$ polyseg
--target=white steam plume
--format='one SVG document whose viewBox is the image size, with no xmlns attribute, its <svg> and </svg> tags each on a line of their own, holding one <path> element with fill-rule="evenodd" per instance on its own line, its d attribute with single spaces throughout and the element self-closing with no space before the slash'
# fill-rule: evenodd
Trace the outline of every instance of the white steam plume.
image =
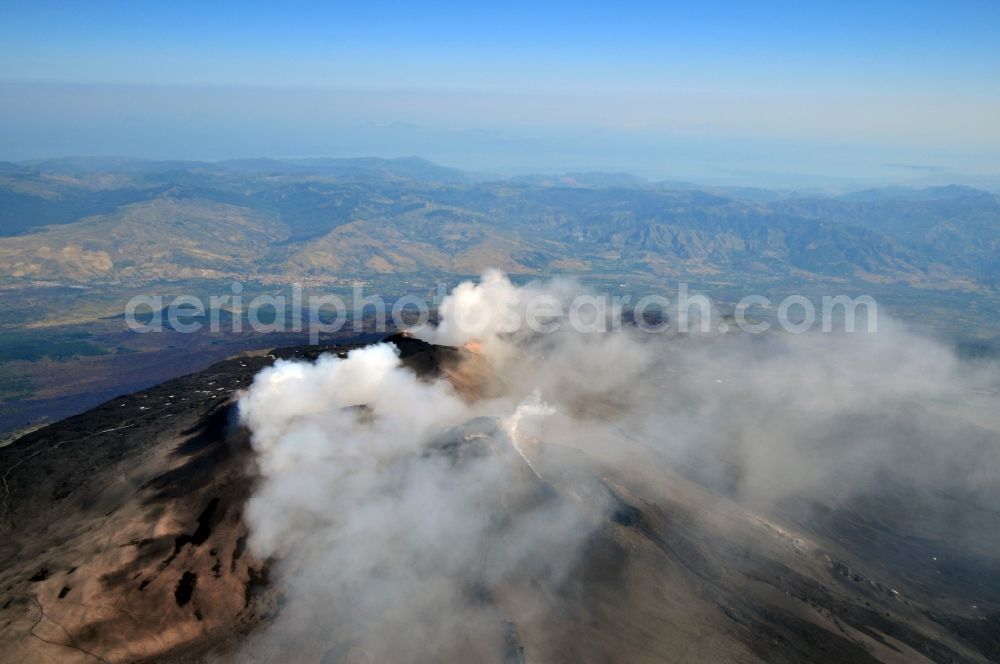
<svg viewBox="0 0 1000 664">
<path fill-rule="evenodd" d="M 251 430 L 262 478 L 246 512 L 254 553 L 275 558 L 289 602 L 273 624 L 250 641 L 257 660 L 278 661 L 290 650 L 316 661 L 502 661 L 510 646 L 507 621 L 515 618 L 494 591 L 514 577 L 554 589 L 572 568 L 595 524 L 593 512 L 575 498 L 553 497 L 541 450 L 554 445 L 585 452 L 596 467 L 626 472 L 635 459 L 651 450 L 688 477 L 752 508 L 767 511 L 790 498 L 832 503 L 877 490 L 887 471 L 917 486 L 988 502 L 1000 494 L 1000 423 L 968 414 L 999 413 L 996 366 L 971 367 L 941 344 L 916 337 L 883 319 L 878 334 L 649 336 L 629 327 L 606 333 L 580 333 L 567 326 L 547 335 L 523 327 L 525 307 L 538 295 L 564 302 L 576 287 L 568 282 L 516 287 L 499 272 L 489 271 L 478 284 L 464 282 L 440 305 L 440 325 L 413 331 L 416 337 L 453 347 L 477 341 L 491 372 L 478 400 L 461 399 L 446 379 L 422 379 L 403 366 L 393 345 L 381 344 L 311 363 L 281 361 L 260 373 L 239 404 L 243 421 Z M 991 546 L 981 524 L 953 515 L 947 520 L 895 524 L 917 536 L 950 534 L 971 548 Z"/>
</svg>

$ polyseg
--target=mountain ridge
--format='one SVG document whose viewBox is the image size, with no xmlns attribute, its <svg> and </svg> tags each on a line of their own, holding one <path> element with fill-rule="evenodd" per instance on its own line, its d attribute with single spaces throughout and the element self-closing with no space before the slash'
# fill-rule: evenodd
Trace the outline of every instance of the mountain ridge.
<svg viewBox="0 0 1000 664">
<path fill-rule="evenodd" d="M 522 274 L 544 273 L 572 265 L 577 272 L 679 274 L 689 273 L 784 274 L 793 271 L 825 278 L 851 278 L 947 287 L 996 286 L 1000 273 L 1000 202 L 990 193 L 965 187 L 872 191 L 834 198 L 789 198 L 776 193 L 691 187 L 667 189 L 615 176 L 589 184 L 556 180 L 481 181 L 415 157 L 395 160 L 254 160 L 192 166 L 183 162 L 150 162 L 97 162 L 118 170 L 84 171 L 87 161 L 45 166 L 54 170 L 0 176 L 0 268 L 8 281 L 46 278 L 78 283 L 180 279 L 202 275 L 294 280 L 295 276 L 362 278 L 371 274 L 475 273 L 488 262 Z M 267 228 L 263 244 L 257 233 L 228 235 L 230 259 L 190 250 L 135 266 L 134 244 L 100 230 L 110 225 L 133 237 L 149 235 L 168 247 L 218 243 L 220 216 Z"/>
</svg>

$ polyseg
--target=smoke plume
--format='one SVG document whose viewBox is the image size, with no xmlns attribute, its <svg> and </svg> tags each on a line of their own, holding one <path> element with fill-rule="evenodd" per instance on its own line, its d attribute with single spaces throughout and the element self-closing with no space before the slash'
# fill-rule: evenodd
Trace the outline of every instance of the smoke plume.
<svg viewBox="0 0 1000 664">
<path fill-rule="evenodd" d="M 554 596 L 587 550 L 588 539 L 605 515 L 581 491 L 556 491 L 562 466 L 552 461 L 558 451 L 587 461 L 596 477 L 626 476 L 651 454 L 687 478 L 762 515 L 810 502 L 837 503 L 874 492 L 888 480 L 959 495 L 986 508 L 1000 496 L 996 367 L 967 364 L 940 343 L 921 338 L 884 319 L 876 334 L 655 335 L 623 325 L 609 331 L 581 332 L 568 325 L 544 332 L 524 327 L 525 312 L 540 296 L 560 303 L 581 290 L 569 281 L 516 287 L 500 272 L 487 272 L 479 283 L 462 283 L 440 304 L 440 324 L 411 332 L 434 344 L 466 348 L 451 374 L 423 378 L 404 365 L 395 346 L 384 343 L 308 362 L 279 361 L 259 374 L 240 402 L 241 419 L 251 431 L 261 479 L 246 513 L 253 553 L 274 560 L 288 598 L 273 624 L 252 639 L 249 649 L 259 661 L 279 661 L 290 649 L 313 661 L 517 661 L 516 627 L 510 615 L 542 617 L 548 606 L 514 606 L 504 588 L 529 583 L 544 597 Z M 967 514 L 896 524 L 922 537 L 947 533 L 973 549 L 992 546 L 981 533 L 982 515 Z M 456 390 L 455 375 L 475 369 L 475 387 Z"/>
</svg>

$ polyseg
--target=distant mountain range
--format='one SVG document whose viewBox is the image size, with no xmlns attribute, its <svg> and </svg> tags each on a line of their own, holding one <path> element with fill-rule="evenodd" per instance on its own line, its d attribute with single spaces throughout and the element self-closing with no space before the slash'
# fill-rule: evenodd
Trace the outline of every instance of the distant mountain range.
<svg viewBox="0 0 1000 664">
<path fill-rule="evenodd" d="M 919 189 L 892 187 L 835 196 L 647 181 L 625 174 L 582 173 L 502 179 L 450 169 L 416 157 L 397 159 L 245 159 L 211 163 L 100 158 L 76 158 L 0 164 L 0 280 L 10 283 L 45 280 L 87 284 L 201 278 L 343 279 L 378 274 L 437 273 L 471 274 L 493 265 L 515 273 L 637 274 L 667 276 L 718 274 L 791 275 L 886 281 L 943 287 L 992 288 L 1000 278 L 1000 200 L 991 192 L 956 186 Z"/>
</svg>

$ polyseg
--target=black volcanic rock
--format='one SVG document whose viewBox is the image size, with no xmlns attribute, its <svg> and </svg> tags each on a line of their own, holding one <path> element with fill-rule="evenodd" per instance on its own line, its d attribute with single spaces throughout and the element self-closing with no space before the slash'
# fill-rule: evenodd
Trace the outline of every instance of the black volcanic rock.
<svg viewBox="0 0 1000 664">
<path fill-rule="evenodd" d="M 0 478 L 0 616 L 6 630 L 0 640 L 0 661 L 21 661 L 49 656 L 73 659 L 71 651 L 100 653 L 107 660 L 131 660 L 191 646 L 211 633 L 213 642 L 263 618 L 272 608 L 273 593 L 260 583 L 267 575 L 267 563 L 248 556 L 242 510 L 253 483 L 253 460 L 246 431 L 237 423 L 234 396 L 251 383 L 254 375 L 277 358 L 311 360 L 326 352 L 342 354 L 371 340 L 366 337 L 353 344 L 280 349 L 261 356 L 234 358 L 136 394 L 115 398 L 92 410 L 28 434 L 0 450 Z M 454 350 L 437 348 L 414 339 L 395 336 L 404 362 L 433 375 Z M 125 612 L 107 612 L 108 606 L 121 606 Z M 75 601 L 68 603 L 69 585 Z"/>
<path fill-rule="evenodd" d="M 498 494 L 498 524 L 543 505 L 562 500 L 587 518 L 592 530 L 557 582 L 540 582 L 533 572 L 485 588 L 470 577 L 470 591 L 495 608 L 504 633 L 495 661 L 587 662 L 592 661 L 897 661 L 980 662 L 997 661 L 997 560 L 895 532 L 872 517 L 893 504 L 782 506 L 783 520 L 746 510 L 719 488 L 686 475 L 650 449 L 633 449 L 609 465 L 580 450 L 532 442 L 531 465 L 517 452 L 498 419 L 479 417 L 443 434 L 421 452 L 457 465 L 497 459 L 509 470 L 498 484 L 484 489 Z M 250 551 L 242 512 L 254 483 L 254 460 L 247 433 L 235 419 L 233 396 L 276 358 L 310 360 L 325 352 L 342 355 L 366 341 L 357 344 L 281 349 L 262 356 L 233 358 L 145 391 L 112 400 L 88 412 L 36 431 L 0 450 L 0 628 L 0 661 L 141 661 L 186 662 L 232 655 L 250 632 L 269 621 L 283 606 L 281 579 Z M 437 347 L 400 334 L 387 340 L 399 346 L 402 362 L 424 376 L 451 376 L 466 350 Z M 925 559 L 932 550 L 948 552 L 939 583 L 926 582 Z M 328 661 L 339 661 L 350 648 L 326 650 Z M 885 486 L 883 496 L 906 496 L 904 489 Z"/>
</svg>

